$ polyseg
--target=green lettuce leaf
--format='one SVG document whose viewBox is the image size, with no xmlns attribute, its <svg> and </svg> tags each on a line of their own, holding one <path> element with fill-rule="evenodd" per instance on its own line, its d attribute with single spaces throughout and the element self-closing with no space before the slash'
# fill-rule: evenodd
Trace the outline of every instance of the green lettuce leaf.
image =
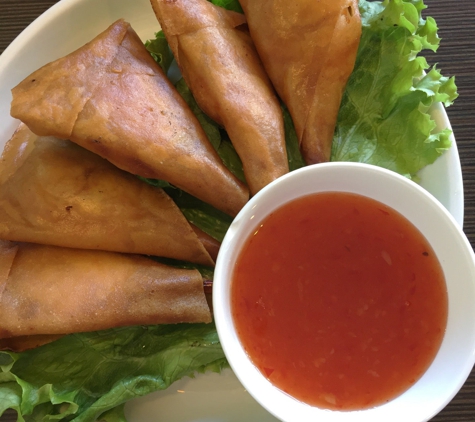
<svg viewBox="0 0 475 422">
<path fill-rule="evenodd" d="M 154 257 L 150 256 L 150 258 L 157 262 L 173 267 L 183 269 L 195 269 L 199 271 L 203 279 L 204 280 L 208 280 L 212 281 L 214 276 L 214 267 L 211 267 L 203 265 L 177 260 L 170 258 L 158 257 Z"/>
<path fill-rule="evenodd" d="M 24 420 L 21 415 L 21 411 L 20 407 L 21 401 L 21 388 L 19 384 L 13 380 L 13 376 L 9 377 L 14 381 L 4 381 L 0 375 L 0 416 L 8 409 L 12 409 L 18 412 L 18 421 L 24 422 Z"/>
<path fill-rule="evenodd" d="M 160 31 L 155 34 L 155 38 L 146 41 L 145 46 L 148 51 L 154 59 L 161 67 L 166 75 L 171 65 L 174 58 L 170 48 L 163 32 L 164 31 Z"/>
<path fill-rule="evenodd" d="M 281 106 L 283 114 L 284 126 L 285 134 L 286 148 L 289 165 L 289 170 L 292 171 L 305 166 L 305 162 L 302 156 L 299 145 L 298 139 L 292 119 L 288 110 L 286 106 L 282 102 Z"/>
<path fill-rule="evenodd" d="M 218 6 L 222 7 L 228 10 L 231 10 L 236 12 L 243 13 L 243 11 L 238 0 L 207 0 L 214 4 Z"/>
<path fill-rule="evenodd" d="M 4 381 L 0 389 L 0 414 L 7 408 L 17 409 L 26 421 L 68 419 L 76 422 L 102 420 L 111 422 L 124 420 L 121 404 L 131 399 L 155 391 L 164 389 L 180 378 L 208 370 L 219 371 L 227 365 L 214 324 L 180 324 L 172 325 L 130 327 L 66 336 L 54 342 L 20 354 L 0 352 L 0 367 Z"/>
<path fill-rule="evenodd" d="M 177 90 L 186 102 L 199 121 L 209 140 L 217 152 L 223 162 L 239 180 L 245 182 L 245 179 L 241 161 L 239 157 L 231 143 L 227 134 L 222 128 L 202 111 L 198 105 L 185 81 L 182 77 L 176 84 Z"/>
<path fill-rule="evenodd" d="M 208 234 L 220 242 L 222 241 L 233 219 L 228 215 L 206 203 L 183 191 L 176 189 L 164 189 L 174 201 L 183 213 L 189 222 L 195 225 Z"/>
<path fill-rule="evenodd" d="M 175 85 L 177 90 L 195 115 L 207 136 L 210 142 L 215 149 L 218 150 L 221 143 L 221 136 L 219 126 L 200 109 L 193 96 L 189 88 L 182 77 Z"/>
<path fill-rule="evenodd" d="M 109 410 L 103 413 L 97 420 L 97 422 L 127 422 L 124 412 L 125 403 L 124 403 Z"/>
<path fill-rule="evenodd" d="M 431 18 L 423 19 L 420 12 L 426 7 L 422 0 L 387 0 L 383 2 L 371 2 L 360 0 L 360 11 L 362 16 L 363 30 L 354 71 L 349 80 L 342 101 L 332 148 L 332 161 L 359 161 L 387 168 L 412 178 L 420 170 L 434 161 L 451 146 L 449 130 L 435 131 L 436 125 L 429 113 L 432 106 L 439 101 L 448 107 L 457 96 L 454 78 L 443 77 L 435 67 L 426 72 L 429 67 L 425 59 L 417 55 L 424 49 L 436 50 L 439 43 L 435 21 Z"/>
</svg>

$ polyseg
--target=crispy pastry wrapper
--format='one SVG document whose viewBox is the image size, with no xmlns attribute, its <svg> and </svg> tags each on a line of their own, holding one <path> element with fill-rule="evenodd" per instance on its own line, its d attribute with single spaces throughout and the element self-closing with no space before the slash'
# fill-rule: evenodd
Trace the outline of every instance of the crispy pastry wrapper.
<svg viewBox="0 0 475 422">
<path fill-rule="evenodd" d="M 137 177 L 119 169 L 106 160 L 69 141 L 50 137 L 39 137 L 31 132 L 22 122 L 7 145 L 0 160 L 0 239 L 29 242 L 83 249 L 94 249 L 160 256 L 207 265 L 215 265 L 212 259 L 180 210 L 166 193 L 141 181 Z"/>
<path fill-rule="evenodd" d="M 261 63 L 245 25 L 245 19 L 243 15 L 214 5 L 206 0 L 151 0 L 152 6 L 170 45 L 183 76 L 201 109 L 214 120 L 225 128 L 243 164 L 244 173 L 252 195 L 272 181 L 289 171 L 285 142 L 283 119 L 279 101 Z"/>
<path fill-rule="evenodd" d="M 361 22 L 357 0 L 306 0 L 297 2 L 285 0 L 239 0 L 245 13 L 251 35 L 265 68 L 279 95 L 287 106 L 292 117 L 306 164 L 312 164 L 330 160 L 332 141 L 341 100 L 346 83 L 354 67 L 361 34 Z"/>
<path fill-rule="evenodd" d="M 135 325 L 211 322 L 211 314 L 204 294 L 202 277 L 198 271 L 179 269 L 163 265 L 143 256 L 110 252 L 64 248 L 26 243 L 17 243 L 1 241 L 0 249 L 0 338 L 36 335 L 55 335 L 106 329 L 115 327 Z"/>
<path fill-rule="evenodd" d="M 249 198 L 248 190 L 224 165 L 208 140 L 197 119 L 158 65 L 152 58 L 137 35 L 128 23 L 119 20 L 87 44 L 69 55 L 48 64 L 33 73 L 12 90 L 11 115 L 23 121 L 37 135 L 68 139 L 101 156 L 125 171 L 148 178 L 163 179 L 225 212 L 235 216 Z"/>
</svg>

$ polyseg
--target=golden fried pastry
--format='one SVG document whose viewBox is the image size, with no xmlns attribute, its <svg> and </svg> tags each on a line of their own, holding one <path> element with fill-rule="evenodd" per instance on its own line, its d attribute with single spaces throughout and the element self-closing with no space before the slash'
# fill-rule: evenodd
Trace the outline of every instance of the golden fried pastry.
<svg viewBox="0 0 475 422">
<path fill-rule="evenodd" d="M 224 165 L 207 138 L 197 119 L 158 65 L 152 58 L 137 35 L 128 23 L 119 20 L 87 44 L 69 55 L 48 64 L 33 73 L 12 90 L 11 116 L 21 120 L 37 135 L 68 139 L 101 156 L 123 170 L 148 178 L 163 179 L 225 212 L 234 216 L 249 198 L 248 190 Z"/>
<path fill-rule="evenodd" d="M 261 63 L 245 25 L 245 19 L 243 15 L 214 5 L 206 0 L 151 0 L 153 8 L 176 59 L 182 74 L 199 106 L 210 117 L 225 128 L 242 162 L 246 180 L 252 195 L 268 184 L 289 171 L 285 142 L 283 119 L 279 101 Z"/>
<path fill-rule="evenodd" d="M 0 241 L 0 338 L 35 335 L 55 335 L 99 330 L 122 326 L 137 325 L 206 322 L 211 322 L 211 314 L 205 298 L 202 277 L 198 271 L 173 268 L 138 255 L 47 246 L 28 243 L 19 243 Z"/>
<path fill-rule="evenodd" d="M 310 0 L 300 1 L 276 0 L 239 0 L 248 21 L 250 33 L 267 72 L 279 95 L 287 106 L 292 117 L 299 140 L 302 153 L 307 164 L 313 164 L 330 160 L 332 140 L 342 96 L 347 81 L 354 67 L 361 34 L 361 23 L 357 0 Z"/>
<path fill-rule="evenodd" d="M 213 261 L 179 208 L 163 190 L 149 185 L 130 174 L 119 169 L 101 157 L 88 151 L 69 141 L 50 137 L 39 137 L 31 132 L 24 124 L 21 124 L 7 145 L 0 160 L 0 239 L 47 244 L 74 248 L 93 249 L 160 256 L 213 266 Z"/>
</svg>

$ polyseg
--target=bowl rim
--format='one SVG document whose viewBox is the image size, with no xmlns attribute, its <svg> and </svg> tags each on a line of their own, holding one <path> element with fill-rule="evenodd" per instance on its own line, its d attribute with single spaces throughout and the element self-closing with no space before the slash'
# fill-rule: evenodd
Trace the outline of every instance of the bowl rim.
<svg viewBox="0 0 475 422">
<path fill-rule="evenodd" d="M 285 421 L 299 421 L 312 420 L 319 416 L 324 421 L 341 422 L 390 420 L 388 415 L 397 415 L 397 420 L 405 419 L 416 422 L 428 420 L 444 408 L 459 390 L 468 377 L 475 362 L 475 256 L 468 240 L 454 218 L 434 196 L 412 181 L 390 170 L 364 163 L 332 162 L 305 167 L 285 175 L 268 185 L 250 200 L 236 217 L 223 240 L 216 264 L 213 288 L 213 306 L 216 325 L 223 349 L 230 365 L 237 377 L 250 394 L 265 408 L 276 417 Z M 433 247 L 443 268 L 447 283 L 449 299 L 449 313 L 446 333 L 440 349 L 433 363 L 419 381 L 398 397 L 383 405 L 368 409 L 352 411 L 335 411 L 313 407 L 299 402 L 276 388 L 255 368 L 243 349 L 235 332 L 230 311 L 229 298 L 233 259 L 255 226 L 270 212 L 295 198 L 321 191 L 340 191 L 357 193 L 371 197 L 397 210 L 417 226 Z M 463 317 L 462 313 L 468 313 L 465 317 L 465 338 L 455 351 L 452 343 L 459 340 L 459 325 Z M 456 354 L 457 367 L 448 371 L 443 361 L 451 354 Z M 438 384 L 428 389 L 429 381 Z M 401 196 L 413 202 L 401 201 Z"/>
</svg>

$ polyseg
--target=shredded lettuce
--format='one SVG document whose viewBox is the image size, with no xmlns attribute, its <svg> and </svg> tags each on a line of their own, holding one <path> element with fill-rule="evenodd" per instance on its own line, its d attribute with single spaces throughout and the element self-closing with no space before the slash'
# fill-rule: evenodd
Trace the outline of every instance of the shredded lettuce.
<svg viewBox="0 0 475 422">
<path fill-rule="evenodd" d="M 0 351 L 0 415 L 8 408 L 18 411 L 18 421 L 52 421 L 56 420 L 124 422 L 123 405 L 127 400 L 167 387 L 181 377 L 208 370 L 219 371 L 227 364 L 213 324 L 183 324 L 146 327 L 131 327 L 66 336 L 50 344 L 19 354 Z M 333 144 L 332 160 L 366 162 L 389 168 L 412 178 L 422 168 L 436 160 L 450 145 L 448 129 L 437 132 L 429 113 L 434 103 L 441 102 L 448 107 L 457 96 L 454 78 L 443 77 L 436 67 L 431 68 L 419 53 L 424 49 L 436 50 L 439 42 L 436 23 L 432 18 L 422 19 L 421 13 L 425 6 L 422 0 L 387 0 L 380 2 L 360 1 L 363 31 L 355 68 L 344 93 Z M 157 186 L 164 187 L 189 220 L 218 240 L 222 239 L 231 221 L 230 217 L 162 181 L 145 180 Z M 242 167 L 226 134 L 218 125 L 202 113 L 183 81 L 178 81 L 177 88 L 196 114 L 211 142 L 225 162 L 238 177 L 242 178 Z M 172 56 L 163 34 L 159 33 L 145 45 L 166 73 L 170 68 Z M 303 166 L 291 117 L 283 106 L 290 170 Z M 238 0 L 212 0 L 214 4 L 241 12 Z M 211 278 L 213 272 L 208 269 L 200 269 Z"/>
</svg>

